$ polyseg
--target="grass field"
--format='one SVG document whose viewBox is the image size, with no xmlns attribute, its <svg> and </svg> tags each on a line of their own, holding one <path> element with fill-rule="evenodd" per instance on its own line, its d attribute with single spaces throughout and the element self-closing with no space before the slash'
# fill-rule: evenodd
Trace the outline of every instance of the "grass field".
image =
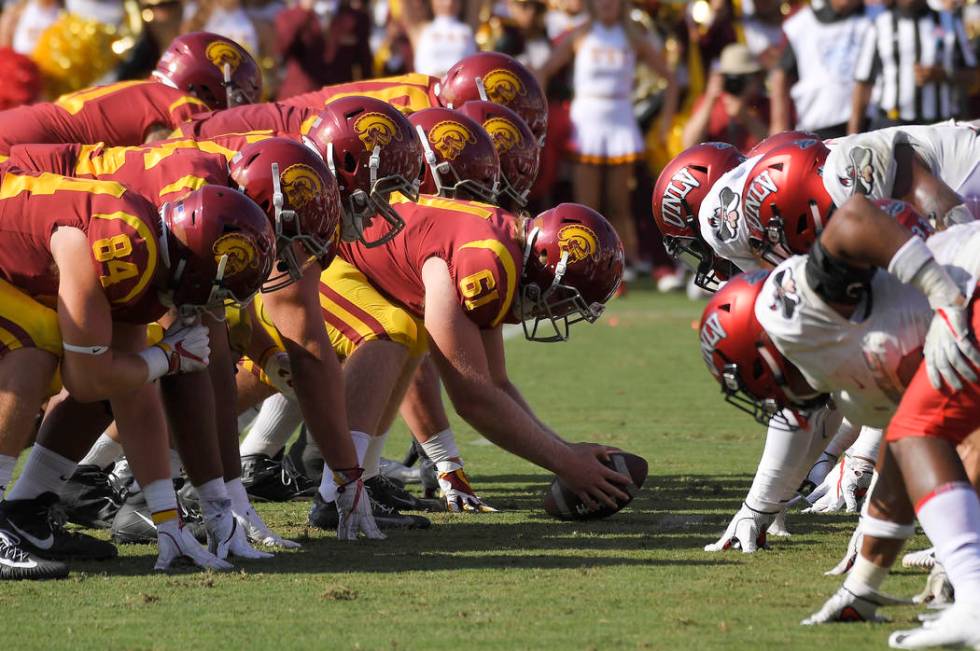
<svg viewBox="0 0 980 651">
<path fill-rule="evenodd" d="M 748 487 L 763 443 L 763 429 L 721 401 L 717 387 L 702 365 L 691 321 L 699 317 L 700 304 L 636 291 L 613 305 L 599 325 L 576 328 L 570 343 L 552 345 L 530 344 L 517 337 L 508 344 L 510 373 L 542 418 L 570 440 L 601 440 L 643 455 L 650 461 L 650 479 L 633 506 L 608 521 L 585 524 L 552 521 L 539 508 L 548 473 L 495 449 L 459 421 L 456 431 L 472 477 L 484 498 L 506 512 L 486 515 L 436 515 L 429 531 L 392 533 L 385 542 L 346 544 L 305 527 L 307 504 L 259 505 L 269 524 L 304 543 L 303 549 L 265 561 L 240 564 L 240 571 L 226 574 L 186 573 L 162 576 L 151 573 L 156 550 L 148 545 L 122 548 L 119 562 L 76 564 L 68 582 L 0 584 L 3 649 L 788 649 L 885 648 L 888 631 L 913 624 L 914 608 L 892 608 L 893 626 L 842 625 L 812 629 L 797 624 L 834 591 L 840 579 L 821 575 L 840 558 L 855 517 L 790 515 L 791 539 L 775 539 L 772 550 L 754 555 L 704 553 L 701 548 L 721 533 Z M 899 572 L 884 585 L 892 593 L 909 595 L 921 588 L 922 574 Z M 390 455 L 399 458 L 406 440 L 400 428 L 389 437 Z"/>
</svg>

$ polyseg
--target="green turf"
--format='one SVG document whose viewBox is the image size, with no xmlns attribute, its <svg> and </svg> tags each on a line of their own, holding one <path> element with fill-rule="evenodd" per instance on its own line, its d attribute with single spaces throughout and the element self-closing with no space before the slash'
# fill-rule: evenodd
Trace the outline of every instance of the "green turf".
<svg viewBox="0 0 980 651">
<path fill-rule="evenodd" d="M 609 521 L 586 524 L 555 522 L 539 509 L 548 474 L 491 446 L 458 421 L 457 436 L 477 488 L 505 513 L 481 516 L 436 516 L 431 531 L 392 533 L 387 541 L 345 545 L 326 533 L 305 529 L 306 504 L 262 505 L 258 509 L 273 527 L 304 542 L 304 549 L 261 562 L 241 563 L 241 571 L 222 575 L 190 572 L 167 576 L 153 575 L 154 547 L 126 547 L 120 562 L 77 564 L 68 582 L 0 584 L 2 649 L 711 649 L 884 648 L 889 630 L 912 623 L 915 609 L 891 608 L 895 626 L 842 625 L 812 629 L 797 624 L 838 587 L 839 579 L 821 575 L 839 559 L 855 517 L 790 515 L 791 538 L 776 540 L 771 551 L 750 556 L 737 553 L 714 555 L 700 550 L 723 530 L 747 489 L 764 439 L 761 427 L 721 402 L 717 387 L 702 366 L 692 325 L 701 307 L 682 298 L 635 292 L 616 302 L 597 326 L 576 328 L 570 343 L 547 345 L 514 340 L 508 344 L 509 372 L 545 421 L 569 439 L 606 441 L 646 456 L 652 468 L 646 488 L 630 508 Z M 909 595 L 921 586 L 922 574 L 898 572 L 885 586 L 892 592 Z M 406 442 L 401 425 L 389 438 L 389 452 L 397 458 Z"/>
</svg>

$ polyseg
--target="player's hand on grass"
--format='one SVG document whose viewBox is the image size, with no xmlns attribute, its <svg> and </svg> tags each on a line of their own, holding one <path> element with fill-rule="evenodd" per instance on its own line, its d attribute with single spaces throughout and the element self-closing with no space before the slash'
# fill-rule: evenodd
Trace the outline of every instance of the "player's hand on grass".
<svg viewBox="0 0 980 651">
<path fill-rule="evenodd" d="M 752 553 L 760 549 L 768 548 L 766 538 L 767 529 L 773 522 L 777 514 L 776 512 L 765 512 L 752 509 L 744 503 L 729 524 L 725 532 L 717 542 L 705 546 L 704 550 L 710 552 L 725 551 L 731 549 L 739 549 L 744 553 Z"/>
<path fill-rule="evenodd" d="M 788 537 L 792 534 L 788 530 L 785 519 L 786 517 L 787 509 L 783 508 L 776 516 L 768 528 L 766 534 L 779 537 Z"/>
<path fill-rule="evenodd" d="M 880 607 L 890 605 L 902 605 L 912 603 L 906 600 L 899 599 L 871 590 L 850 590 L 842 586 L 838 591 L 825 602 L 821 609 L 801 622 L 802 625 L 811 625 L 840 622 L 886 622 L 890 620 L 876 611 Z"/>
<path fill-rule="evenodd" d="M 614 509 L 618 507 L 617 501 L 624 502 L 630 500 L 629 495 L 619 486 L 627 486 L 633 482 L 629 477 L 617 472 L 602 464 L 601 461 L 609 461 L 609 454 L 618 450 L 611 447 L 589 443 L 576 443 L 568 446 L 571 453 L 566 458 L 558 475 L 590 510 L 594 510 L 604 505 Z"/>
<path fill-rule="evenodd" d="M 368 539 L 385 540 L 385 535 L 380 531 L 373 517 L 370 499 L 365 489 L 361 476 L 363 472 L 362 467 L 352 469 L 335 471 L 334 476 L 338 487 L 337 492 L 336 505 L 339 517 L 337 535 L 339 540 L 356 541 L 359 533 L 363 533 Z"/>
<path fill-rule="evenodd" d="M 189 560 L 200 568 L 222 571 L 233 569 L 233 565 L 215 556 L 200 545 L 188 529 L 180 525 L 179 519 L 175 519 L 157 525 L 159 553 L 154 569 L 158 571 L 166 571 L 172 568 L 173 564 L 182 559 Z"/>
<path fill-rule="evenodd" d="M 438 476 L 438 482 L 446 502 L 447 510 L 451 512 L 467 512 L 476 513 L 497 512 L 497 509 L 485 504 L 472 487 L 465 473 L 461 464 L 451 461 L 441 461 L 436 464 Z"/>
<path fill-rule="evenodd" d="M 838 457 L 824 451 L 810 469 L 806 477 L 797 491 L 800 494 L 790 502 L 789 506 L 793 506 L 798 502 L 812 494 L 824 481 L 827 476 L 833 469 L 838 461 Z"/>
<path fill-rule="evenodd" d="M 813 491 L 806 501 L 811 505 L 802 512 L 809 513 L 826 513 L 844 510 L 851 513 L 858 512 L 866 495 L 874 474 L 874 463 L 862 457 L 845 454 L 821 485 Z"/>
<path fill-rule="evenodd" d="M 300 543 L 284 538 L 270 529 L 251 505 L 245 514 L 234 513 L 234 517 L 251 542 L 269 547 L 285 549 L 293 549 L 301 547 Z"/>
<path fill-rule="evenodd" d="M 254 549 L 250 544 L 244 528 L 240 527 L 230 508 L 226 511 L 221 513 L 214 517 L 207 519 L 206 524 L 209 551 L 220 559 L 225 559 L 231 556 L 244 559 L 255 560 L 272 558 L 273 554 Z"/>
<path fill-rule="evenodd" d="M 289 357 L 286 352 L 278 351 L 268 356 L 264 363 L 262 369 L 272 386 L 278 391 L 286 397 L 292 400 L 296 399 Z"/>
<path fill-rule="evenodd" d="M 842 575 L 848 573 L 855 563 L 863 542 L 863 533 L 859 522 L 855 529 L 849 541 L 844 555 L 835 567 L 824 573 L 829 576 Z"/>
</svg>

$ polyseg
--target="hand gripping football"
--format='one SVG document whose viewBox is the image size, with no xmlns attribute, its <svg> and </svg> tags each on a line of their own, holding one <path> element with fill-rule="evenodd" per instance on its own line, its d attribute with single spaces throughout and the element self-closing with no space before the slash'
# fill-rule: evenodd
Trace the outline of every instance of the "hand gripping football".
<svg viewBox="0 0 980 651">
<path fill-rule="evenodd" d="M 629 504 L 643 485 L 648 473 L 648 462 L 641 457 L 627 452 L 615 452 L 609 454 L 609 461 L 603 464 L 631 478 L 633 482 L 622 489 L 628 494 L 630 499 L 619 503 L 616 509 L 604 505 L 590 512 L 577 495 L 568 488 L 560 478 L 556 477 L 550 485 L 544 500 L 544 507 L 547 513 L 559 519 L 582 521 L 603 519 L 616 513 Z"/>
</svg>

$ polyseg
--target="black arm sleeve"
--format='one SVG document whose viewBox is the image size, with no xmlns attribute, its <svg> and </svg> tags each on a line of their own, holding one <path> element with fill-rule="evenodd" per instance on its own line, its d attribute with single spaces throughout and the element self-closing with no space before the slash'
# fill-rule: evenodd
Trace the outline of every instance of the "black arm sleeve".
<svg viewBox="0 0 980 651">
<path fill-rule="evenodd" d="M 848 305 L 857 305 L 868 293 L 875 268 L 865 268 L 855 267 L 829 254 L 818 239 L 810 251 L 805 268 L 807 282 L 816 293 L 827 302 Z"/>
</svg>

